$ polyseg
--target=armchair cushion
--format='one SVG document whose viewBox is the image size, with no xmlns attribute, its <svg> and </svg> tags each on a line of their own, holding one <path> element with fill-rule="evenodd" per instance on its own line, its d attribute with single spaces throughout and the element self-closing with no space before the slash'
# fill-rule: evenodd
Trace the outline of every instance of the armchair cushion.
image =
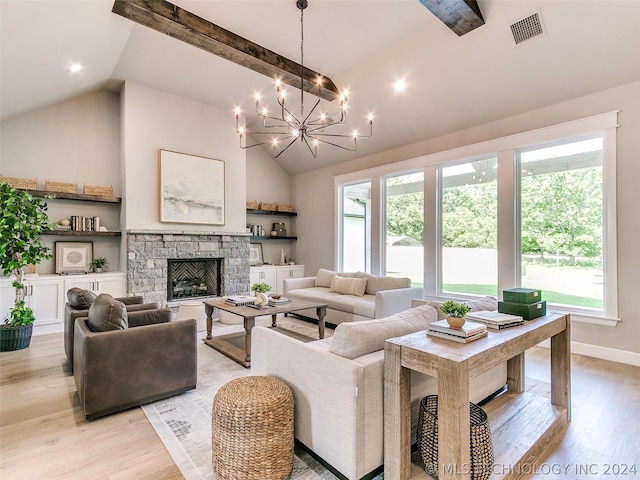
<svg viewBox="0 0 640 480">
<path fill-rule="evenodd" d="M 105 294 L 99 294 L 90 306 L 88 316 L 88 325 L 91 330 L 95 332 L 103 332 L 113 330 L 125 329 L 128 328 L 128 317 L 127 310 L 124 304 L 114 299 L 111 295 Z"/>
<path fill-rule="evenodd" d="M 69 303 L 73 308 L 82 310 L 89 309 L 91 305 L 97 296 L 94 292 L 75 287 L 67 290 L 67 298 Z"/>
<path fill-rule="evenodd" d="M 398 313 L 386 318 L 341 323 L 337 326 L 331 339 L 330 352 L 348 359 L 352 359 L 384 349 L 384 344 L 387 339 L 409 334 L 427 328 L 429 323 L 437 320 L 437 313 L 434 308 L 428 305 L 423 305 Z"/>
</svg>

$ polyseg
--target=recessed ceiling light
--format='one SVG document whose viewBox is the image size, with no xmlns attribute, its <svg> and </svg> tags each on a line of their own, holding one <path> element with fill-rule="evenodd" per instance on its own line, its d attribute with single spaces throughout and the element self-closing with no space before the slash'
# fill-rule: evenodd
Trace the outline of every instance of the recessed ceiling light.
<svg viewBox="0 0 640 480">
<path fill-rule="evenodd" d="M 72 63 L 68 68 L 69 72 L 72 73 L 76 73 L 82 70 L 83 68 L 83 66 L 81 64 L 77 63 Z"/>
<path fill-rule="evenodd" d="M 399 79 L 394 83 L 394 87 L 395 91 L 400 92 L 404 91 L 406 88 L 406 83 L 403 79 Z"/>
</svg>

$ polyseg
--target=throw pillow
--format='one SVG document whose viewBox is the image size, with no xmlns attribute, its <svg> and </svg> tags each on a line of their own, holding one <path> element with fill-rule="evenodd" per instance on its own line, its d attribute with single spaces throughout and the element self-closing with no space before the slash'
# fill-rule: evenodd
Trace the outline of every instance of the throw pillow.
<svg viewBox="0 0 640 480">
<path fill-rule="evenodd" d="M 367 280 L 363 278 L 343 277 L 336 275 L 331 282 L 330 291 L 342 294 L 359 296 L 363 296 L 365 293 L 367 285 Z"/>
<path fill-rule="evenodd" d="M 323 287 L 330 288 L 333 279 L 336 275 L 337 272 L 324 269 L 319 269 L 315 281 L 315 287 Z"/>
<path fill-rule="evenodd" d="M 114 299 L 111 295 L 105 294 L 101 294 L 96 297 L 89 309 L 87 324 L 92 331 L 97 332 L 103 332 L 113 330 L 124 329 L 128 328 L 128 318 L 127 311 L 123 303 Z"/>
<path fill-rule="evenodd" d="M 351 322 L 340 323 L 336 328 L 328 351 L 346 358 L 353 359 L 374 352 L 382 350 L 387 339 L 401 336 L 427 329 L 429 323 L 437 320 L 437 313 L 430 305 L 422 305 L 385 318 Z"/>
<path fill-rule="evenodd" d="M 466 301 L 462 300 L 460 302 L 465 304 L 471 308 L 471 311 L 492 310 L 497 310 L 498 306 L 497 298 L 489 296 L 485 296 L 477 300 L 470 301 Z M 440 307 L 447 300 L 430 300 L 426 303 L 431 306 L 437 310 L 439 320 L 446 318 L 446 315 L 441 312 Z"/>
<path fill-rule="evenodd" d="M 95 293 L 91 291 L 75 287 L 68 290 L 67 294 L 67 298 L 69 303 L 71 307 L 82 310 L 89 309 L 96 297 Z"/>
</svg>

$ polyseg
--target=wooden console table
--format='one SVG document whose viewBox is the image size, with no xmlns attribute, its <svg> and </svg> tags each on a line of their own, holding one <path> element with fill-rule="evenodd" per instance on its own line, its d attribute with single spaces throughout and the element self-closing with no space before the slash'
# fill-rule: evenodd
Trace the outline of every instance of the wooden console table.
<svg viewBox="0 0 640 480">
<path fill-rule="evenodd" d="M 439 466 L 438 479 L 443 480 L 470 480 L 470 450 L 469 379 L 502 362 L 507 361 L 507 392 L 485 405 L 492 431 L 495 459 L 491 479 L 519 478 L 523 470 L 531 467 L 550 439 L 570 421 L 570 319 L 568 315 L 548 314 L 517 327 L 496 331 L 490 331 L 487 337 L 465 344 L 429 336 L 423 331 L 385 341 L 384 403 L 384 480 L 409 480 L 411 465 L 411 408 L 410 403 L 411 369 L 437 377 L 439 398 L 438 405 Z M 547 339 L 551 338 L 551 400 L 524 391 L 524 351 Z"/>
<path fill-rule="evenodd" d="M 324 320 L 327 303 L 303 301 L 298 300 L 276 306 L 258 309 L 247 306 L 237 306 L 227 303 L 223 300 L 204 301 L 206 315 L 207 335 L 203 342 L 247 368 L 251 366 L 251 331 L 255 325 L 255 319 L 260 316 L 271 315 L 272 319 L 272 327 L 276 327 L 277 314 L 285 314 L 307 309 L 315 308 L 318 319 L 319 339 L 324 338 L 325 329 Z M 226 311 L 243 317 L 244 332 L 212 337 L 212 315 L 215 308 Z"/>
</svg>

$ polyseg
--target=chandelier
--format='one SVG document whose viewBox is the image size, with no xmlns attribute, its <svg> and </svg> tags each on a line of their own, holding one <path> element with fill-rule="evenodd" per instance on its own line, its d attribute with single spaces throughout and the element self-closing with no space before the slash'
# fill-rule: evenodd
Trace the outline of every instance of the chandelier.
<svg viewBox="0 0 640 480">
<path fill-rule="evenodd" d="M 300 45 L 301 57 L 300 88 L 300 106 L 298 115 L 286 104 L 286 91 L 282 86 L 281 79 L 276 79 L 277 108 L 278 112 L 277 116 L 270 114 L 268 108 L 261 104 L 260 94 L 256 94 L 256 114 L 262 121 L 262 131 L 253 131 L 240 124 L 241 109 L 236 106 L 236 130 L 239 135 L 241 148 L 245 149 L 270 144 L 273 148 L 274 158 L 278 158 L 299 139 L 308 149 L 311 154 L 316 158 L 319 144 L 325 144 L 349 151 L 356 151 L 358 139 L 372 137 L 373 114 L 368 114 L 369 133 L 364 135 L 355 130 L 350 133 L 340 133 L 332 131 L 333 127 L 346 124 L 348 107 L 346 90 L 340 94 L 338 111 L 333 113 L 318 108 L 321 100 L 320 93 L 322 87 L 323 77 L 319 75 L 315 83 L 318 99 L 305 116 L 304 97 L 304 10 L 308 5 L 308 0 L 296 0 L 296 7 L 300 9 L 301 39 Z M 247 144 L 247 133 L 257 140 L 254 144 Z"/>
</svg>

